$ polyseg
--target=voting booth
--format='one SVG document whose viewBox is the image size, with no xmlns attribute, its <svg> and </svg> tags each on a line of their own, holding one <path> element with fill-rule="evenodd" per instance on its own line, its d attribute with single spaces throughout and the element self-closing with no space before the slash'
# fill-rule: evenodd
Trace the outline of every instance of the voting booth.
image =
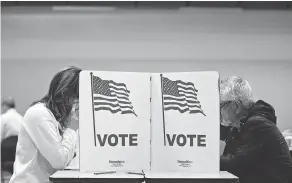
<svg viewBox="0 0 292 183">
<path fill-rule="evenodd" d="M 151 117 L 152 121 L 151 126 L 152 133 L 151 138 L 151 171 L 158 172 L 169 171 L 176 172 L 219 173 L 219 148 L 220 143 L 219 134 L 220 123 L 219 104 L 219 91 L 218 86 L 219 74 L 216 72 L 196 72 L 194 73 L 172 73 L 152 74 L 152 86 Z"/>
<path fill-rule="evenodd" d="M 118 171 L 159 171 L 208 172 L 212 173 L 219 172 L 219 91 L 218 86 L 219 74 L 215 72 L 173 73 L 140 73 L 118 72 L 82 71 L 80 77 L 80 172 Z"/>
<path fill-rule="evenodd" d="M 117 171 L 123 171 L 150 170 L 150 118 L 151 114 L 150 107 L 150 95 L 151 91 L 150 74 L 144 73 L 108 72 L 82 71 L 80 75 L 80 88 L 79 92 L 80 98 L 79 106 L 80 110 L 79 114 L 80 122 L 79 126 L 80 144 L 80 172 L 86 172 Z"/>
<path fill-rule="evenodd" d="M 219 91 L 219 74 L 214 72 L 162 73 L 109 72 L 105 71 L 82 71 L 80 75 L 79 96 L 79 139 L 78 180 L 87 176 L 94 180 L 104 180 L 118 178 L 123 178 L 123 180 L 141 179 L 150 181 L 155 180 L 183 180 L 226 180 L 225 182 L 236 182 L 237 178 L 231 174 L 219 172 L 220 116 Z M 59 181 L 58 177 L 66 175 L 63 180 L 70 180 L 71 173 L 58 172 L 50 179 Z"/>
</svg>

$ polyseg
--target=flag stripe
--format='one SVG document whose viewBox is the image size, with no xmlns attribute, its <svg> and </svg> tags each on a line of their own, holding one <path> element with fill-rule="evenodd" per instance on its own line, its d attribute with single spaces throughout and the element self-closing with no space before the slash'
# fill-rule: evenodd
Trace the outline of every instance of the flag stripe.
<svg viewBox="0 0 292 183">
<path fill-rule="evenodd" d="M 112 102 L 117 101 L 121 101 L 125 100 L 125 102 L 129 102 L 130 103 L 127 97 L 122 97 L 117 95 L 107 96 L 99 94 L 95 94 L 94 100 L 103 100 L 101 99 L 105 100 L 114 101 Z"/>
<path fill-rule="evenodd" d="M 189 103 L 200 103 L 200 102 L 196 100 L 197 101 L 191 100 L 187 100 L 184 98 L 180 99 L 182 98 L 168 97 L 164 97 L 165 102 L 166 101 L 170 100 L 169 101 L 173 100 L 176 101 L 185 102 L 185 101 Z"/>
<path fill-rule="evenodd" d="M 127 101 L 129 101 L 127 97 L 123 97 L 113 94 L 113 97 L 114 95 L 117 99 L 121 99 L 122 100 L 123 99 Z M 131 103 L 130 101 L 129 103 Z"/>
<path fill-rule="evenodd" d="M 133 114 L 135 112 L 130 108 L 124 108 L 116 107 L 112 107 L 108 105 L 101 105 L 99 106 L 94 106 L 97 108 L 103 108 L 101 107 L 110 108 L 112 110 L 128 111 L 132 111 Z"/>
<path fill-rule="evenodd" d="M 164 107 L 177 107 L 181 109 L 182 110 L 186 109 L 186 108 L 190 110 L 203 110 L 201 108 L 195 107 L 188 107 L 190 106 L 181 107 L 178 105 L 168 105 Z"/>
<path fill-rule="evenodd" d="M 178 90 L 181 91 L 189 92 L 195 94 L 196 94 L 194 90 L 192 89 L 187 89 L 180 87 L 178 87 Z"/>
<path fill-rule="evenodd" d="M 201 114 L 206 115 L 200 110 L 189 110 L 189 108 L 186 108 L 182 110 L 181 108 L 177 107 L 166 107 L 164 108 L 167 112 L 167 110 L 177 110 L 181 112 L 182 113 L 184 113 L 188 111 L 191 113 L 203 113 Z"/>
<path fill-rule="evenodd" d="M 194 84 L 190 82 L 185 82 L 181 80 L 177 80 L 178 83 L 183 85 L 193 87 L 194 89 Z"/>
<path fill-rule="evenodd" d="M 193 83 L 191 82 L 185 82 L 181 80 L 180 80 L 175 81 L 179 84 L 177 85 L 182 85 L 186 87 L 190 87 L 194 89 L 195 89 L 195 87 Z"/>
<path fill-rule="evenodd" d="M 193 96 L 197 96 L 197 94 L 193 92 L 189 92 L 184 90 L 177 89 L 179 90 L 179 94 L 180 93 L 188 94 Z"/>
<path fill-rule="evenodd" d="M 192 99 L 197 100 L 197 97 L 191 96 L 190 96 L 187 94 L 182 94 L 180 95 L 186 97 L 184 98 L 188 98 Z"/>
<path fill-rule="evenodd" d="M 129 105 L 120 105 L 119 103 L 115 104 L 106 102 L 94 102 L 94 105 L 108 105 L 112 107 L 116 107 L 131 108 L 132 110 L 133 106 Z"/>
<path fill-rule="evenodd" d="M 191 85 L 185 85 L 179 82 L 178 81 L 178 85 L 177 83 L 178 87 L 180 87 L 186 90 L 194 90 L 195 92 L 199 92 L 198 91 L 194 86 L 194 85 L 189 86 Z"/>
<path fill-rule="evenodd" d="M 189 98 L 189 96 L 182 95 L 180 96 L 176 96 L 172 95 L 164 94 L 164 97 L 170 97 L 175 100 L 180 99 L 186 100 L 190 100 L 197 101 L 197 97 Z"/>
<path fill-rule="evenodd" d="M 177 107 L 181 109 L 181 110 L 188 109 L 189 111 L 192 110 L 203 110 L 200 108 L 196 107 L 184 106 L 186 107 L 181 107 L 178 105 L 168 105 L 164 107 Z"/>
<path fill-rule="evenodd" d="M 114 113 L 121 112 L 130 112 L 134 114 L 135 114 L 134 111 L 128 108 L 127 109 L 123 109 L 116 107 L 118 108 L 114 108 L 107 106 L 98 106 L 100 107 L 95 107 L 95 111 L 104 110 L 110 110 L 112 112 L 113 110 Z"/>
<path fill-rule="evenodd" d="M 205 113 L 201 110 L 192 110 L 191 109 L 190 114 L 199 113 L 204 114 L 202 115 L 206 116 Z"/>
<path fill-rule="evenodd" d="M 181 107 L 192 107 L 201 108 L 201 105 L 190 105 L 187 103 L 183 104 L 175 102 L 165 102 L 164 104 L 165 106 L 170 105 L 177 105 Z"/>
<path fill-rule="evenodd" d="M 120 92 L 116 91 L 112 89 L 110 89 L 113 93 L 124 96 L 129 97 L 129 94 L 128 93 Z"/>
<path fill-rule="evenodd" d="M 133 111 L 132 111 L 126 110 L 128 111 L 122 111 L 122 114 L 128 114 L 132 113 L 133 115 Z M 135 112 L 134 114 L 136 115 Z"/>
<path fill-rule="evenodd" d="M 109 97 L 107 96 L 105 97 L 101 95 L 100 97 L 95 97 L 94 104 L 97 105 L 98 103 L 107 103 L 107 104 L 109 103 L 116 106 L 117 105 L 122 108 L 129 106 L 127 107 L 133 107 L 131 102 L 126 100 L 117 99 L 114 97 Z M 99 104 L 101 105 L 103 104 Z"/>
<path fill-rule="evenodd" d="M 110 84 L 110 88 L 115 90 L 118 91 L 125 92 L 126 93 L 130 93 L 130 91 L 123 88 L 120 88 L 113 86 Z"/>
<path fill-rule="evenodd" d="M 112 92 L 111 95 L 112 97 L 117 99 L 117 98 L 125 100 L 129 101 L 127 100 L 129 100 L 127 96 L 123 95 L 122 95 L 115 93 Z"/>
<path fill-rule="evenodd" d="M 110 84 L 115 85 L 119 87 L 122 87 L 127 90 L 127 88 L 125 84 L 123 83 L 117 83 L 111 80 L 109 80 L 109 82 Z M 129 93 L 130 93 L 130 92 L 129 91 Z"/>
<path fill-rule="evenodd" d="M 190 105 L 198 105 L 201 103 L 197 101 L 185 101 L 171 100 L 166 100 L 166 102 L 174 102 L 182 104 L 188 103 Z"/>
<path fill-rule="evenodd" d="M 95 107 L 95 111 L 104 110 L 108 110 L 113 113 L 116 113 L 121 111 L 121 109 L 118 109 L 114 110 L 109 107 Z"/>
<path fill-rule="evenodd" d="M 170 97 L 174 100 L 176 100 L 181 99 L 185 101 L 186 100 L 198 101 L 197 98 L 198 97 L 191 97 L 183 95 L 179 96 L 168 95 L 164 94 L 165 97 Z"/>
<path fill-rule="evenodd" d="M 103 97 L 94 97 L 94 100 L 103 100 L 113 102 L 113 103 L 116 102 L 123 104 L 131 104 L 131 102 L 114 99 L 111 99 Z"/>
</svg>

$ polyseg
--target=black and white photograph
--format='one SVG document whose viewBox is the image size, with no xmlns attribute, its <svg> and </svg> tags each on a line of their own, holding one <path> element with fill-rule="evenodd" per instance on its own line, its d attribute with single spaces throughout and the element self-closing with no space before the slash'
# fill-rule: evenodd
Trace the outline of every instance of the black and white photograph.
<svg viewBox="0 0 292 183">
<path fill-rule="evenodd" d="M 270 183 L 292 183 L 292 1 L 108 1 L 1 1 L 1 93 L 0 135 L 1 149 L 1 183 Z"/>
</svg>

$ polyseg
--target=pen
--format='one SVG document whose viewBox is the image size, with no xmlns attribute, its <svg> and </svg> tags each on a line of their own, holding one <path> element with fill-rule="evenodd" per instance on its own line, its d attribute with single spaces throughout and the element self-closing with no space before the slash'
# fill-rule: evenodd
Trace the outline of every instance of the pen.
<svg viewBox="0 0 292 183">
<path fill-rule="evenodd" d="M 139 173 L 131 172 L 127 172 L 127 174 L 132 174 L 139 175 L 143 175 L 143 173 Z"/>
<path fill-rule="evenodd" d="M 100 172 L 96 173 L 98 172 L 94 173 L 94 175 L 106 174 L 108 174 L 117 173 L 114 171 L 109 171 L 107 172 Z"/>
</svg>

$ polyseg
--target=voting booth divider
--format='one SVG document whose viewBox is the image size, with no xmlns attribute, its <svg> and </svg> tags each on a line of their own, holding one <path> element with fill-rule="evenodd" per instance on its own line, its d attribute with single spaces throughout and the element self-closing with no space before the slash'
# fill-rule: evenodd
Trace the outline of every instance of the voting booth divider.
<svg viewBox="0 0 292 183">
<path fill-rule="evenodd" d="M 79 151 L 79 172 L 162 172 L 208 173 L 219 174 L 219 137 L 220 117 L 219 94 L 219 74 L 215 71 L 172 73 L 144 73 L 97 71 L 82 71 L 80 77 L 79 94 L 80 98 L 79 105 L 79 140 L 80 144 Z"/>
</svg>

